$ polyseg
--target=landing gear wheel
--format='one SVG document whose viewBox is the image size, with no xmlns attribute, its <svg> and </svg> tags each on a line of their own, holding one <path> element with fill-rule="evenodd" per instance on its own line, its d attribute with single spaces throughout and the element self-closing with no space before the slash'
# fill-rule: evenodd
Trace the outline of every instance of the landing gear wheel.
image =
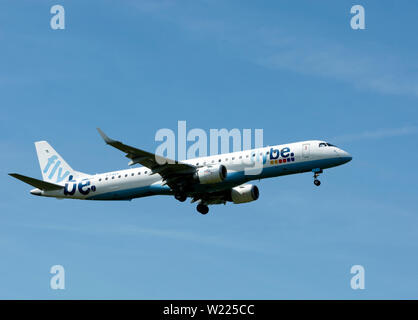
<svg viewBox="0 0 418 320">
<path fill-rule="evenodd" d="M 312 170 L 314 173 L 314 182 L 315 186 L 320 186 L 321 182 L 317 179 L 320 174 L 324 172 L 323 171 L 321 168 L 317 168 Z"/>
<path fill-rule="evenodd" d="M 197 207 L 197 211 L 202 214 L 204 215 L 208 213 L 209 211 L 209 209 L 207 205 L 202 204 L 198 204 Z"/>
<path fill-rule="evenodd" d="M 181 202 L 184 202 L 187 198 L 188 197 L 184 194 L 180 193 L 176 193 L 175 195 L 175 199 Z"/>
</svg>

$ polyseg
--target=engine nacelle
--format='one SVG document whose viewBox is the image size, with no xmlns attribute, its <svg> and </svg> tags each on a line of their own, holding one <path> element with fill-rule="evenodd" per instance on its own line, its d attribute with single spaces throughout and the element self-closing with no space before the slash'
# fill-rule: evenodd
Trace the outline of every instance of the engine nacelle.
<svg viewBox="0 0 418 320">
<path fill-rule="evenodd" d="M 224 165 L 220 165 L 218 166 L 210 166 L 199 168 L 195 174 L 195 178 L 202 184 L 210 184 L 222 182 L 226 177 L 227 175 L 227 170 L 225 166 Z"/>
<path fill-rule="evenodd" d="M 233 203 L 237 204 L 249 202 L 257 200 L 259 197 L 259 191 L 257 186 L 249 184 L 245 184 L 245 185 L 238 186 L 231 189 L 231 199 Z"/>
</svg>

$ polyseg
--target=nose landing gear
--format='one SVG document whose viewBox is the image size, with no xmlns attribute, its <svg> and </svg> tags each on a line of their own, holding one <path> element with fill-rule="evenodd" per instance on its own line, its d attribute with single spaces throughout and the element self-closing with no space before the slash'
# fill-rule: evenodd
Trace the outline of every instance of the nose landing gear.
<svg viewBox="0 0 418 320">
<path fill-rule="evenodd" d="M 314 182 L 315 186 L 320 186 L 321 183 L 320 180 L 317 179 L 320 173 L 323 173 L 323 170 L 319 168 L 311 170 L 314 172 Z"/>
</svg>

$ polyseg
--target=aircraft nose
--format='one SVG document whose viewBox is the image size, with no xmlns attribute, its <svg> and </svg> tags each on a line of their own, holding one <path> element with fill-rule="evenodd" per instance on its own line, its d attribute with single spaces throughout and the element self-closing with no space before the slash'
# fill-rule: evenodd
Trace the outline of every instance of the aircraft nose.
<svg viewBox="0 0 418 320">
<path fill-rule="evenodd" d="M 345 161 L 343 162 L 348 162 L 352 160 L 352 155 L 346 151 L 345 151 L 341 149 L 340 149 L 339 153 L 341 158 Z"/>
</svg>

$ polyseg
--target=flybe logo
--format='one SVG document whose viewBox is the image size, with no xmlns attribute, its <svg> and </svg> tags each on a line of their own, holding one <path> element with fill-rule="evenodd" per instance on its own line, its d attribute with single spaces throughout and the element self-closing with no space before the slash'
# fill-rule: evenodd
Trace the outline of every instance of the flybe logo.
<svg viewBox="0 0 418 320">
<path fill-rule="evenodd" d="M 77 190 L 77 188 L 81 195 L 85 195 L 89 194 L 91 190 L 92 192 L 96 191 L 96 187 L 93 185 L 91 185 L 89 178 L 81 180 L 78 184 L 74 179 L 73 181 L 72 176 L 70 176 L 69 182 L 65 184 L 64 191 L 64 195 L 74 195 Z M 71 188 L 70 186 L 71 183 Z"/>
<path fill-rule="evenodd" d="M 47 174 L 51 167 L 52 167 L 52 168 L 49 174 L 48 179 L 52 180 L 52 179 L 56 173 L 56 182 L 58 183 L 64 180 L 70 173 L 68 170 L 63 173 L 63 170 L 61 166 L 60 168 L 61 162 L 60 160 L 56 161 L 58 158 L 58 156 L 54 155 L 49 158 L 47 163 L 43 171 L 44 174 Z"/>
<path fill-rule="evenodd" d="M 292 152 L 291 151 L 289 147 L 285 147 L 280 150 L 271 148 L 269 154 L 270 152 L 270 164 L 279 164 L 291 162 L 295 161 L 294 153 Z"/>
</svg>

